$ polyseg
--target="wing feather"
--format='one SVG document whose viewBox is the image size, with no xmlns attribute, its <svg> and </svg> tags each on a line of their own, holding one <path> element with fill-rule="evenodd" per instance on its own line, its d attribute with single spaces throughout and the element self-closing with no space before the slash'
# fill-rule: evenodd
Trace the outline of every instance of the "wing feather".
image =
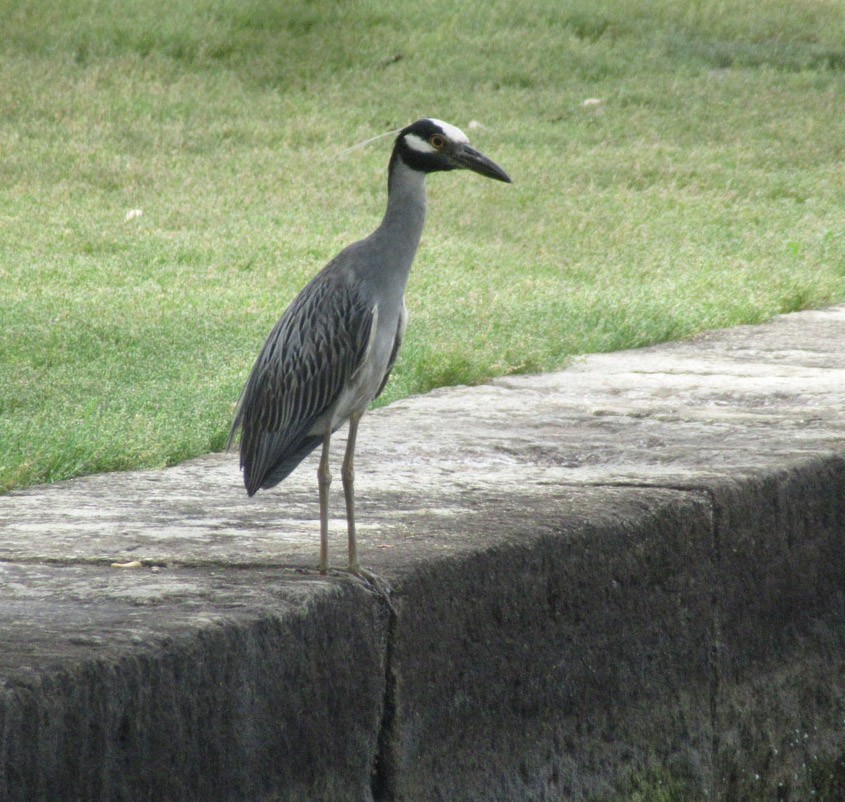
<svg viewBox="0 0 845 802">
<path fill-rule="evenodd" d="M 251 496 L 261 487 L 269 487 L 284 479 L 321 440 L 310 432 L 318 419 L 330 409 L 365 357 L 373 323 L 373 310 L 365 304 L 349 272 L 338 269 L 331 262 L 295 299 L 271 332 L 253 368 L 242 395 L 230 437 L 230 443 L 238 429 L 242 430 L 240 456 L 246 489 Z"/>
</svg>

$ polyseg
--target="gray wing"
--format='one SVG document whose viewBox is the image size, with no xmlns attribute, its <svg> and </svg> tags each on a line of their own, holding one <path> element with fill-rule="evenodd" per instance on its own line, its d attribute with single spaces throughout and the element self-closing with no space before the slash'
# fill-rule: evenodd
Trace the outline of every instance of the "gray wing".
<svg viewBox="0 0 845 802">
<path fill-rule="evenodd" d="M 260 487 L 271 487 L 284 479 L 321 441 L 321 437 L 310 433 L 315 423 L 334 403 L 365 356 L 373 322 L 373 310 L 364 303 L 348 273 L 337 269 L 330 263 L 295 299 L 271 332 L 246 384 L 233 425 L 230 441 L 241 427 L 240 460 L 246 488 L 251 497 Z"/>
</svg>

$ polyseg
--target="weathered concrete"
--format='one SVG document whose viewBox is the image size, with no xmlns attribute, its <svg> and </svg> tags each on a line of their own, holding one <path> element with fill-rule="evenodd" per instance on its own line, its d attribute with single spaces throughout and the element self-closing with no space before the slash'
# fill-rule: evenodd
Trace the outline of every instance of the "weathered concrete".
<svg viewBox="0 0 845 802">
<path fill-rule="evenodd" d="M 358 800 L 367 798 L 383 697 L 386 618 L 373 604 L 360 604 L 351 588 L 299 579 L 269 569 L 247 572 L 223 568 L 205 571 L 170 569 L 154 575 L 92 566 L 2 564 L 0 628 L 2 634 L 0 718 L 0 800 L 259 799 L 273 792 L 278 799 L 324 798 Z"/>
<path fill-rule="evenodd" d="M 835 763 L 845 750 L 845 306 L 638 351 L 586 357 L 559 374 L 502 379 L 484 387 L 443 390 L 377 410 L 362 423 L 358 461 L 359 547 L 365 563 L 392 583 L 396 617 L 359 583 L 295 571 L 317 563 L 315 472 L 307 464 L 276 490 L 246 499 L 233 455 L 214 455 L 167 470 L 96 476 L 0 497 L 0 799 L 318 799 L 489 800 L 610 798 L 629 776 L 659 764 L 714 799 L 805 799 L 845 785 Z M 334 543 L 342 562 L 343 504 L 335 498 Z M 142 567 L 120 570 L 109 565 L 134 561 Z"/>
</svg>

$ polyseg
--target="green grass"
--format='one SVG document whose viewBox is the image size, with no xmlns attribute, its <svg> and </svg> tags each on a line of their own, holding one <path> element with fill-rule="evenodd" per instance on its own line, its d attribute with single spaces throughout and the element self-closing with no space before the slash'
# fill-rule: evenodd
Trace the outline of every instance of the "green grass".
<svg viewBox="0 0 845 802">
<path fill-rule="evenodd" d="M 407 294 L 411 318 L 406 345 L 384 400 L 455 382 L 481 382 L 496 374 L 557 369 L 573 354 L 632 347 L 845 299 L 845 44 L 845 6 L 834 2 L 678 0 L 479 0 L 380 3 L 364 0 L 273 3 L 264 0 L 0 1 L 0 491 L 89 472 L 168 464 L 223 446 L 234 403 L 264 336 L 295 293 L 341 246 L 369 232 L 383 212 L 388 140 L 341 158 L 342 148 L 429 113 L 468 129 L 474 142 L 513 174 L 513 187 L 455 173 L 431 178 L 429 221 Z"/>
</svg>

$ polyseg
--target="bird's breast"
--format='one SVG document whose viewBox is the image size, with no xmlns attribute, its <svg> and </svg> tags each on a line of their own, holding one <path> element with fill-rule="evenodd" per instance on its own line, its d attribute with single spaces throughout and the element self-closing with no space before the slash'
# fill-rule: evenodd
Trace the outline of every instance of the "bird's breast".
<svg viewBox="0 0 845 802">
<path fill-rule="evenodd" d="M 398 332 L 404 328 L 405 309 L 403 302 L 401 307 L 392 314 L 384 308 L 388 305 L 375 305 L 373 312 L 373 324 L 367 350 L 361 363 L 341 393 L 332 412 L 332 428 L 340 427 L 353 413 L 363 413 L 371 403 L 381 387 L 390 365 Z"/>
</svg>

